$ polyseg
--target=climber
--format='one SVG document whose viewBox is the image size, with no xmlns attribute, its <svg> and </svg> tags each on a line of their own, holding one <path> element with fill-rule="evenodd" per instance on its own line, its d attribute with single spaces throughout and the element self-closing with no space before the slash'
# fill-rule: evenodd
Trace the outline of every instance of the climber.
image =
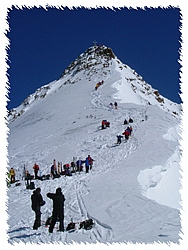
<svg viewBox="0 0 188 250">
<path fill-rule="evenodd" d="M 118 135 L 117 136 L 117 144 L 121 144 L 122 141 L 121 140 L 123 137 L 124 136 Z"/>
<path fill-rule="evenodd" d="M 128 140 L 129 138 L 130 133 L 128 129 L 127 129 L 122 133 L 125 137 L 125 140 Z"/>
</svg>

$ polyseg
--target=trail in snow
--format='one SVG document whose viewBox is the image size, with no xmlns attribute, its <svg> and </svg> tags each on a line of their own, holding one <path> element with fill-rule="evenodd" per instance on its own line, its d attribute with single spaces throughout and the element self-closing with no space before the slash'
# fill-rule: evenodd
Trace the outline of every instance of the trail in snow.
<svg viewBox="0 0 188 250">
<path fill-rule="evenodd" d="M 83 197 L 89 193 L 89 188 L 87 185 L 87 178 L 93 178 L 112 169 L 112 165 L 106 163 L 106 158 L 118 165 L 119 159 L 126 158 L 128 154 L 137 149 L 138 143 L 137 138 L 134 137 L 134 133 L 138 126 L 137 122 L 143 119 L 143 110 L 134 109 L 126 111 L 120 108 L 117 110 L 111 110 L 108 105 L 104 104 L 99 91 L 94 91 L 90 94 L 93 96 L 91 103 L 95 108 L 104 110 L 111 115 L 113 114 L 113 118 L 111 121 L 111 126 L 109 129 L 92 131 L 89 130 L 85 139 L 77 143 L 76 147 L 78 150 L 78 156 L 84 152 L 87 154 L 89 148 L 94 149 L 92 153 L 93 156 L 97 156 L 97 164 L 96 162 L 89 176 L 82 172 L 81 174 L 76 173 L 71 177 L 67 177 L 63 176 L 59 179 L 55 180 L 57 186 L 61 186 L 64 192 L 66 198 L 65 213 L 65 225 L 69 223 L 73 218 L 73 221 L 81 221 L 90 218 L 94 219 L 95 225 L 90 232 L 83 230 L 79 230 L 78 234 L 85 234 L 86 241 L 99 242 L 113 242 L 113 231 L 111 227 L 103 222 L 91 216 L 87 209 L 87 207 L 84 202 Z M 27 242 L 29 237 L 31 242 L 35 242 L 37 236 L 38 242 L 53 241 L 71 242 L 73 236 L 66 232 L 62 235 L 58 233 L 49 237 L 47 228 L 41 228 L 40 233 L 31 231 L 33 220 L 28 218 L 25 212 L 24 215 L 17 225 L 11 228 L 9 232 L 10 237 L 9 242 L 12 242 L 21 240 Z M 137 121 L 132 124 L 133 128 L 133 133 L 130 139 L 126 142 L 122 139 L 122 144 L 112 149 L 116 140 L 116 135 L 123 132 L 126 127 L 119 123 L 122 121 L 122 117 L 127 117 L 131 115 Z M 19 200 L 19 193 L 18 195 L 18 199 L 10 202 L 9 208 L 11 214 L 21 217 L 21 212 L 18 207 L 15 206 Z M 28 208 L 30 201 L 29 190 L 22 190 L 21 194 L 22 200 L 24 193 L 25 205 L 24 210 L 27 210 L 28 214 L 30 214 L 30 207 Z M 51 212 L 46 205 L 43 212 L 43 217 L 48 218 L 51 214 Z M 50 183 L 52 180 L 46 182 L 46 187 L 43 187 L 43 193 L 49 192 Z M 48 154 L 48 150 L 45 149 L 44 153 L 42 152 L 41 158 Z M 21 236 L 16 236 L 18 232 L 23 230 L 25 233 Z M 55 150 L 54 146 L 49 146 L 49 151 Z M 20 153 L 22 150 L 22 157 L 24 148 L 21 148 Z M 22 225 L 26 225 L 29 224 L 30 226 L 23 227 Z M 50 203 L 47 199 L 47 205 Z M 40 185 L 40 181 L 36 181 Z M 40 158 L 40 155 L 35 156 Z"/>
<path fill-rule="evenodd" d="M 35 214 L 31 211 L 30 202 L 31 190 L 26 190 L 23 182 L 21 187 L 11 187 L 9 191 L 9 214 L 11 214 L 9 221 L 10 228 L 8 233 L 10 243 L 19 242 L 47 243 L 60 241 L 64 243 L 79 242 L 109 242 L 126 240 L 136 242 L 140 240 L 146 242 L 162 238 L 164 242 L 170 240 L 177 242 L 177 233 L 180 227 L 179 222 L 178 212 L 172 209 L 158 205 L 153 201 L 141 196 L 137 177 L 141 168 L 145 169 L 145 165 L 153 164 L 153 147 L 151 151 L 148 150 L 149 158 L 146 153 L 143 158 L 141 149 L 137 160 L 131 161 L 129 156 L 138 152 L 148 138 L 148 146 L 151 147 L 151 140 L 142 124 L 146 122 L 147 112 L 147 106 L 135 105 L 119 105 L 117 110 L 109 108 L 113 89 L 106 85 L 106 79 L 110 84 L 119 85 L 124 81 L 118 72 L 112 69 L 101 86 L 96 90 L 87 89 L 90 99 L 90 106 L 83 104 L 77 114 L 65 109 L 65 114 L 72 117 L 60 128 L 62 120 L 58 125 L 58 130 L 54 129 L 55 133 L 49 131 L 49 126 L 39 127 L 44 130 L 42 134 L 49 135 L 44 138 L 36 125 L 35 135 L 29 142 L 25 137 L 19 147 L 12 150 L 11 161 L 22 165 L 26 162 L 31 165 L 36 158 L 44 167 L 43 174 L 49 173 L 50 159 L 55 152 L 63 163 L 70 162 L 70 158 L 74 156 L 83 158 L 90 154 L 95 161 L 92 169 L 88 175 L 83 172 L 74 174 L 70 177 L 62 176 L 56 180 L 35 181 L 36 187 L 41 185 L 42 195 L 47 204 L 41 209 L 44 222 L 52 213 L 52 202 L 45 196 L 49 192 L 54 192 L 57 187 L 61 187 L 65 196 L 65 227 L 72 220 L 78 222 L 90 218 L 94 219 L 95 225 L 91 230 L 87 231 L 83 229 L 77 230 L 73 233 L 59 233 L 49 234 L 47 228 L 41 227 L 35 233 L 32 229 Z M 122 124 L 125 119 L 133 118 L 133 131 L 131 137 L 126 143 L 123 138 L 121 145 L 116 146 L 117 135 L 122 133 L 127 126 Z M 25 118 L 21 126 L 29 126 L 37 121 L 43 120 L 56 124 L 51 117 L 39 112 Z M 99 130 L 102 119 L 109 119 L 111 126 L 104 130 Z M 85 88 L 87 83 L 80 83 L 77 93 L 69 93 L 72 100 L 82 92 L 81 87 Z M 163 162 L 163 152 L 167 144 L 164 144 L 159 150 Z M 168 122 L 166 117 L 162 122 L 161 132 L 163 132 L 163 123 Z M 160 145 L 158 138 L 154 138 L 154 144 Z M 93 77 L 94 84 L 101 79 Z M 139 159 L 143 160 L 143 167 L 139 165 Z M 116 181 L 116 171 L 121 171 Z M 97 183 L 105 178 L 105 184 Z M 70 111 L 73 111 L 75 107 L 71 105 Z M 106 190 L 99 190 L 97 185 Z M 95 207 L 98 203 L 99 209 Z M 69 106 L 74 102 L 70 101 Z M 61 101 L 61 97 L 56 101 Z M 89 200 L 91 191 L 91 200 Z"/>
</svg>

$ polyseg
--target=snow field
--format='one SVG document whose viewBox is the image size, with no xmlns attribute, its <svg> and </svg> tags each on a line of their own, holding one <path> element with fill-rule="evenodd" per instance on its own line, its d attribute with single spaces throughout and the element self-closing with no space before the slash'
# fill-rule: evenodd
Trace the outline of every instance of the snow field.
<svg viewBox="0 0 188 250">
<path fill-rule="evenodd" d="M 52 203 L 45 195 L 49 192 L 55 192 L 56 188 L 60 186 L 65 196 L 65 226 L 72 220 L 76 222 L 91 218 L 95 221 L 94 227 L 88 231 L 82 229 L 72 233 L 57 233 L 55 229 L 53 234 L 49 234 L 47 228 L 41 227 L 36 231 L 31 230 L 34 220 L 34 214 L 31 210 L 30 203 L 31 190 L 25 190 L 24 181 L 20 181 L 22 185 L 17 187 L 12 185 L 8 192 L 9 202 L 8 206 L 9 220 L 9 243 L 51 243 L 58 242 L 69 244 L 73 242 L 106 243 L 120 242 L 145 243 L 161 242 L 165 243 L 170 242 L 177 244 L 180 239 L 179 234 L 181 228 L 178 203 L 180 197 L 177 192 L 179 188 L 177 172 L 179 159 L 178 154 L 178 139 L 177 132 L 178 120 L 171 115 L 156 106 L 146 106 L 141 103 L 130 103 L 123 99 L 124 95 L 119 95 L 117 91 L 118 86 L 125 83 L 117 69 L 117 65 L 113 62 L 108 75 L 104 79 L 104 84 L 95 92 L 94 87 L 100 76 L 92 77 L 92 82 L 87 82 L 81 72 L 76 77 L 81 79 L 79 83 L 63 86 L 63 80 L 57 81 L 46 98 L 40 101 L 40 106 L 35 104 L 23 115 L 10 125 L 10 136 L 9 155 L 10 165 L 16 169 L 19 180 L 22 173 L 24 164 L 32 174 L 32 167 L 35 161 L 40 165 L 42 174 L 48 174 L 53 160 L 70 163 L 74 157 L 85 159 L 89 153 L 94 160 L 93 168 L 88 174 L 84 172 L 74 174 L 70 177 L 63 176 L 57 179 L 43 181 L 35 180 L 35 187 L 41 186 L 43 197 L 47 204 L 41 209 L 44 222 L 51 215 Z M 122 145 L 116 146 L 116 135 L 122 133 L 127 126 L 122 124 L 125 119 L 133 118 L 133 132 L 130 139 L 126 142 L 122 140 Z M 169 189 L 168 183 L 172 181 L 177 194 L 171 196 L 165 191 Z M 106 119 L 110 121 L 110 128 L 100 130 L 101 119 Z M 117 110 L 109 108 L 109 103 L 115 101 L 114 94 L 119 104 Z M 130 100 L 134 100 L 128 92 Z"/>
</svg>

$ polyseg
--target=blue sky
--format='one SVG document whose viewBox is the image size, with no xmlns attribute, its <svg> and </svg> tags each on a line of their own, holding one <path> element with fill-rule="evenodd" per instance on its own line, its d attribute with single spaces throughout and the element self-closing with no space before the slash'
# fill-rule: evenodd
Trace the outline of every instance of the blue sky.
<svg viewBox="0 0 188 250">
<path fill-rule="evenodd" d="M 163 96 L 177 103 L 182 102 L 179 96 L 180 90 L 180 82 L 179 78 L 180 64 L 178 64 L 181 35 L 179 30 L 180 24 L 180 9 L 176 8 L 150 8 L 134 10 L 125 8 L 112 10 L 99 8 L 90 10 L 89 9 L 81 8 L 70 10 L 67 8 L 60 10 L 56 8 L 48 8 L 48 12 L 42 8 L 24 9 L 16 9 L 13 7 L 9 12 L 7 20 L 11 31 L 6 34 L 10 41 L 10 48 L 8 52 L 10 70 L 8 69 L 10 88 L 8 109 L 17 107 L 26 97 L 34 92 L 38 88 L 53 81 L 58 79 L 69 64 L 92 45 L 94 40 L 99 44 L 103 44 L 111 48 L 119 59 L 124 63 L 128 65 L 143 77 L 145 81 L 152 85 L 152 87 L 158 89 Z"/>
</svg>

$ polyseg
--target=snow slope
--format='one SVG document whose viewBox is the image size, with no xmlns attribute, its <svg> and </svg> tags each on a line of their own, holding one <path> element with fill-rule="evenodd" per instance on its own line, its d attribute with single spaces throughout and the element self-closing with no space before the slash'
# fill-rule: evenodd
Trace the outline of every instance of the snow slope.
<svg viewBox="0 0 188 250">
<path fill-rule="evenodd" d="M 21 243 L 52 243 L 56 242 L 69 243 L 75 242 L 104 243 L 124 242 L 141 243 L 152 243 L 156 242 L 176 244 L 180 242 L 181 225 L 180 220 L 180 180 L 179 166 L 180 156 L 179 141 L 180 105 L 173 103 L 160 95 L 128 66 L 121 63 L 109 49 L 109 54 L 100 54 L 105 51 L 106 47 L 99 48 L 100 53 L 96 52 L 96 47 L 91 47 L 74 61 L 62 75 L 60 79 L 45 86 L 32 95 L 16 109 L 12 110 L 9 117 L 9 165 L 16 169 L 17 177 L 23 185 L 19 186 L 12 185 L 8 191 L 8 209 L 9 219 L 8 240 L 10 244 Z M 35 187 L 40 186 L 46 205 L 41 209 L 44 222 L 51 215 L 52 203 L 45 195 L 49 192 L 54 192 L 60 185 L 66 198 L 65 207 L 65 226 L 70 222 L 71 218 L 75 221 L 81 221 L 91 217 L 95 222 L 95 226 L 89 231 L 82 229 L 70 234 L 66 232 L 49 234 L 47 228 L 41 227 L 36 232 L 32 230 L 34 215 L 31 209 L 30 198 L 33 190 L 26 190 L 24 181 L 21 180 L 24 164 L 31 173 L 34 162 L 39 164 L 43 174 L 49 174 L 53 159 L 69 164 L 74 157 L 85 159 L 89 153 L 95 160 L 93 168 L 89 173 L 74 174 L 70 177 L 64 175 L 60 179 L 41 181 L 35 179 Z M 116 147 L 116 135 L 122 133 L 126 127 L 123 123 L 124 119 L 132 117 L 133 134 L 128 141 Z M 110 121 L 110 128 L 100 131 L 101 119 L 106 119 Z M 118 101 L 118 109 L 110 108 L 109 103 Z M 104 84 L 95 91 L 95 84 L 104 79 Z"/>
</svg>

